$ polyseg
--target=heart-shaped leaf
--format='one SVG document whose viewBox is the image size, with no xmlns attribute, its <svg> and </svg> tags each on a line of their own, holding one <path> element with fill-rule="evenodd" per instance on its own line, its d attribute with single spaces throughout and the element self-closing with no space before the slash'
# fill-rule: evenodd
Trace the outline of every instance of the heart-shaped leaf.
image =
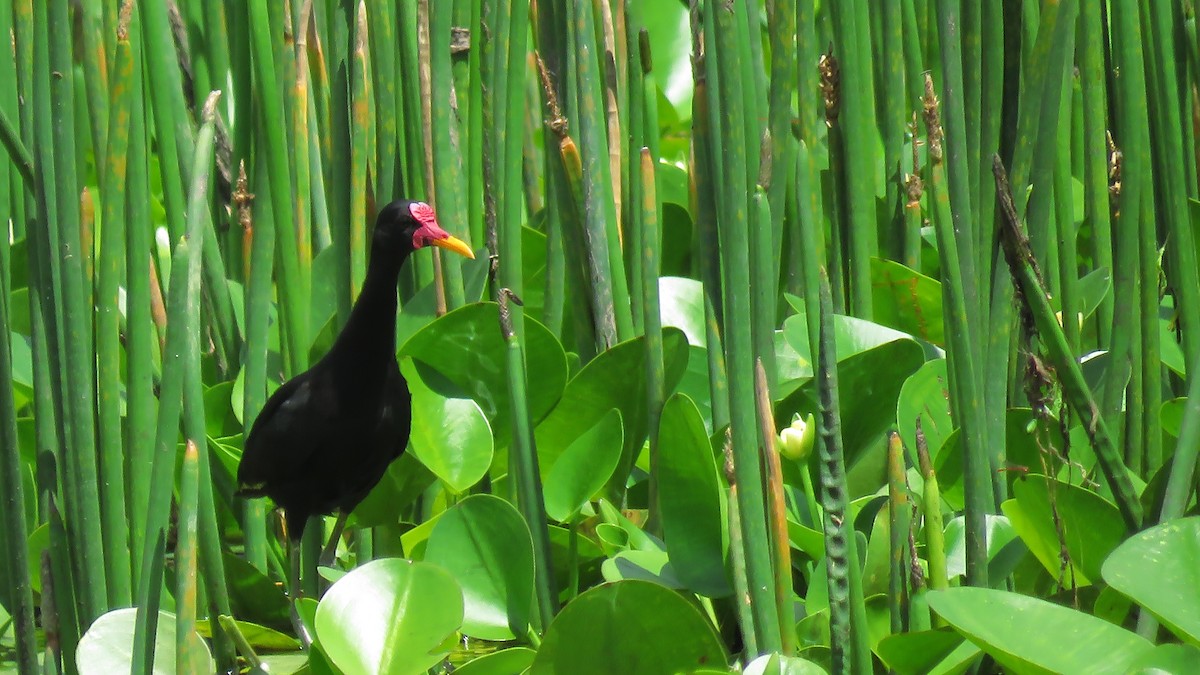
<svg viewBox="0 0 1200 675">
<path fill-rule="evenodd" d="M 543 480 L 545 505 L 549 516 L 559 522 L 568 522 L 576 515 L 583 504 L 599 491 L 610 478 L 620 458 L 623 442 L 622 418 L 619 409 L 612 408 L 595 424 L 583 433 L 562 452 L 544 474 Z"/>
<path fill-rule="evenodd" d="M 531 675 L 551 675 L 559 673 L 578 675 L 610 675 L 614 673 L 667 673 L 688 672 L 707 667 L 723 667 L 727 663 L 724 648 L 713 627 L 697 608 L 671 589 L 649 581 L 625 580 L 601 585 L 582 594 L 564 608 L 547 630 L 530 671 Z"/>
<path fill-rule="evenodd" d="M 505 365 L 506 344 L 500 334 L 498 307 L 495 303 L 485 302 L 464 306 L 437 319 L 414 334 L 400 347 L 400 354 L 430 365 L 477 402 L 490 421 L 497 444 L 504 447 L 511 437 L 510 400 Z M 534 423 L 546 416 L 559 400 L 567 380 L 566 356 L 560 343 L 548 329 L 531 317 L 525 317 L 525 349 L 527 372 L 531 374 L 528 390 L 529 413 Z"/>
<path fill-rule="evenodd" d="M 536 651 L 527 647 L 513 647 L 483 655 L 470 661 L 454 670 L 455 675 L 510 675 L 524 672 L 533 662 Z"/>
<path fill-rule="evenodd" d="M 407 381 L 412 397 L 412 422 L 410 444 L 413 454 L 454 492 L 461 493 L 475 484 L 488 472 L 493 456 L 493 436 L 487 419 L 477 403 L 431 368 L 405 358 L 401 364 L 401 371 Z"/>
<path fill-rule="evenodd" d="M 332 585 L 318 606 L 315 620 L 316 630 L 327 654 L 336 666 L 347 673 L 403 675 L 421 673 L 443 659 L 448 652 L 444 645 L 461 625 L 463 618 L 463 595 L 453 576 L 439 566 L 429 563 L 392 558 L 376 560 L 354 570 Z"/>
<path fill-rule="evenodd" d="M 1153 646 L 1150 642 L 1134 633 L 1090 615 L 1040 599 L 1009 592 L 982 588 L 960 587 L 927 593 L 929 605 L 961 634 L 973 642 L 1007 668 L 1023 673 L 1088 673 L 1092 674 L 1125 673 L 1128 666 Z"/>
<path fill-rule="evenodd" d="M 1095 493 L 1080 487 L 1039 476 L 1030 476 L 1025 480 L 1016 482 L 1013 487 L 1014 499 L 1002 503 L 1002 509 L 1016 532 L 1051 575 L 1057 578 L 1062 572 L 1061 550 L 1064 544 L 1068 552 L 1075 585 L 1084 586 L 1100 579 L 1101 564 L 1123 539 L 1125 531 L 1117 508 Z"/>
<path fill-rule="evenodd" d="M 137 608 L 122 608 L 105 613 L 93 623 L 79 642 L 76 653 L 76 667 L 81 675 L 106 675 L 113 673 L 130 672 L 133 661 L 133 641 L 137 615 Z M 160 610 L 154 642 L 154 664 L 152 672 L 156 675 L 162 674 L 214 672 L 215 666 L 206 642 L 200 635 L 194 632 L 187 638 L 187 663 L 177 663 L 176 616 L 170 612 Z"/>
<path fill-rule="evenodd" d="M 699 412 L 687 395 L 675 394 L 666 401 L 662 411 L 659 435 L 660 469 L 659 484 L 663 533 L 667 550 L 676 572 L 689 589 L 710 597 L 722 597 L 732 592 L 724 564 L 728 543 L 723 489 L 716 462 Z"/>
<path fill-rule="evenodd" d="M 645 392 L 645 346 L 643 338 L 636 338 L 619 344 L 603 352 L 586 365 L 569 383 L 559 403 L 535 431 L 539 455 L 553 458 L 565 450 L 580 435 L 580 430 L 594 425 L 612 408 L 619 409 L 624 430 L 622 456 L 617 470 L 609 482 L 610 490 L 625 485 L 625 480 L 634 465 L 635 455 L 643 446 L 647 434 L 648 416 Z M 671 393 L 687 367 L 688 347 L 684 334 L 677 329 L 667 328 L 663 334 L 664 390 Z M 537 372 L 530 363 L 530 373 Z"/>
<path fill-rule="evenodd" d="M 1200 517 L 1190 517 L 1171 521 L 1136 534 L 1117 547 L 1103 563 L 1103 578 L 1113 587 L 1150 611 L 1173 632 L 1194 645 L 1200 646 L 1200 573 L 1196 563 L 1200 558 Z"/>
<path fill-rule="evenodd" d="M 507 501 L 491 495 L 472 495 L 441 514 L 426 543 L 425 560 L 438 565 L 453 575 L 462 588 L 464 612 L 462 631 L 474 637 L 492 640 L 508 640 L 525 634 L 533 599 L 534 565 L 532 537 L 520 513 Z"/>
</svg>

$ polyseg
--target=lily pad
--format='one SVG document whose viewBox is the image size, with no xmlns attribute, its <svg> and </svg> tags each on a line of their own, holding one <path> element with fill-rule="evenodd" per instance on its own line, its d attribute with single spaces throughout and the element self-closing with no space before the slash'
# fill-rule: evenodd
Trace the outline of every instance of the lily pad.
<svg viewBox="0 0 1200 675">
<path fill-rule="evenodd" d="M 1090 615 L 1036 598 L 1009 592 L 983 588 L 962 587 L 929 592 L 927 597 L 931 607 L 962 635 L 974 643 L 1008 669 L 1023 673 L 1070 673 L 1109 674 L 1125 673 L 1133 662 L 1153 647 L 1150 642 L 1134 633 Z"/>
<path fill-rule="evenodd" d="M 579 675 L 610 675 L 614 673 L 665 673 L 688 672 L 707 667 L 723 667 L 727 660 L 724 648 L 713 627 L 698 609 L 673 590 L 649 581 L 623 580 L 595 587 L 582 594 L 564 608 L 548 628 L 530 671 L 531 675 L 554 675 L 560 673 Z"/>
<path fill-rule="evenodd" d="M 690 589 L 710 597 L 722 597 L 732 592 L 725 566 L 728 544 L 725 510 L 725 496 L 716 461 L 698 409 L 686 395 L 674 394 L 664 405 L 660 422 L 659 449 L 661 456 L 659 484 L 663 533 L 668 553 L 679 576 Z"/>
<path fill-rule="evenodd" d="M 418 331 L 400 347 L 399 356 L 409 356 L 434 368 L 478 403 L 490 422 L 498 447 L 506 446 L 511 438 L 510 400 L 505 363 L 506 345 L 500 333 L 498 307 L 495 303 L 485 302 L 465 306 L 444 315 Z M 530 415 L 534 424 L 546 416 L 562 396 L 567 379 L 567 365 L 562 346 L 550 331 L 531 317 L 525 317 L 525 350 L 527 371 L 529 375 L 528 402 Z"/>
<path fill-rule="evenodd" d="M 441 661 L 450 652 L 446 644 L 463 622 L 463 594 L 453 576 L 438 565 L 392 558 L 376 560 L 354 570 L 332 585 L 317 607 L 315 625 L 325 651 L 336 666 L 347 673 L 404 675 L 421 673 Z"/>
<path fill-rule="evenodd" d="M 1117 547 L 1103 563 L 1103 577 L 1111 586 L 1147 609 L 1174 633 L 1194 645 L 1200 646 L 1200 570 L 1196 567 L 1200 556 L 1200 517 L 1190 517 L 1171 521 L 1136 534 Z"/>
<path fill-rule="evenodd" d="M 108 612 L 97 619 L 80 640 L 76 653 L 76 667 L 81 675 L 107 675 L 113 673 L 130 672 L 133 662 L 133 642 L 138 609 L 134 608 L 123 608 Z M 154 642 L 154 664 L 152 674 L 173 675 L 177 673 L 189 673 L 214 672 L 215 666 L 207 644 L 201 636 L 194 632 L 186 638 L 187 654 L 185 663 L 177 662 L 176 616 L 170 612 L 160 610 Z"/>
<path fill-rule="evenodd" d="M 545 505 L 549 516 L 560 523 L 570 521 L 578 512 L 584 503 L 596 494 L 610 478 L 621 456 L 623 441 L 622 419 L 619 409 L 612 408 L 594 425 L 582 434 L 556 458 L 548 469 L 543 467 L 543 480 Z"/>
<path fill-rule="evenodd" d="M 464 612 L 462 632 L 473 637 L 492 640 L 508 640 L 525 634 L 533 601 L 534 559 L 532 539 L 524 520 L 512 505 L 500 498 L 490 495 L 472 495 L 441 514 L 426 543 L 425 561 L 436 564 L 452 574 L 462 588 Z"/>
<path fill-rule="evenodd" d="M 454 492 L 461 493 L 477 483 L 487 472 L 492 462 L 493 448 L 493 435 L 487 419 L 477 403 L 431 368 L 405 358 L 400 366 L 412 395 L 412 421 L 410 445 L 413 454 Z"/>
</svg>

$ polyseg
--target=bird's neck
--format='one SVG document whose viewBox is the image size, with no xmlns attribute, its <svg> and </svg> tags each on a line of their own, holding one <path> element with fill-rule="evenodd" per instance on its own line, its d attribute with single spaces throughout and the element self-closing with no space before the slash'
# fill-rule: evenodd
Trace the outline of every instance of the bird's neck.
<svg viewBox="0 0 1200 675">
<path fill-rule="evenodd" d="M 395 325 L 398 306 L 397 285 L 401 261 L 371 261 L 359 296 L 354 305 L 347 323 L 333 348 L 351 352 L 344 355 L 354 360 L 368 364 L 395 358 Z"/>
</svg>

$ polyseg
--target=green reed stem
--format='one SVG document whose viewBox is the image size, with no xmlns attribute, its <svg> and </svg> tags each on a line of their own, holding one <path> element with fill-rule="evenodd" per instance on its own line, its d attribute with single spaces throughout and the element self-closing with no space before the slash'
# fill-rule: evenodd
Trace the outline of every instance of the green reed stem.
<svg viewBox="0 0 1200 675">
<path fill-rule="evenodd" d="M 593 300 L 605 323 L 597 326 L 605 348 L 633 337 L 633 324 L 618 231 L 602 106 L 602 77 L 594 43 L 595 29 L 591 2 L 574 3 L 574 46 L 577 56 L 576 82 L 578 87 L 579 107 L 576 123 L 579 137 L 579 150 L 582 163 L 582 210 L 586 247 L 592 275 Z"/>
<path fill-rule="evenodd" d="M 54 668 L 53 672 L 76 673 L 75 653 L 82 633 L 77 609 L 78 605 L 76 595 L 77 581 L 74 577 L 70 560 L 70 543 L 68 533 L 53 492 L 48 491 L 44 498 L 50 535 L 50 551 L 43 557 L 41 570 L 42 576 L 42 614 L 44 625 L 57 627 L 58 645 L 46 650 L 46 656 Z M 60 664 L 54 664 L 52 656 L 61 658 Z"/>
<path fill-rule="evenodd" d="M 436 209 L 442 226 L 453 235 L 470 241 L 466 192 L 462 187 L 465 179 L 462 163 L 462 149 L 455 119 L 456 111 L 452 106 L 454 92 L 450 58 L 451 12 L 439 9 L 429 12 L 429 26 L 430 40 L 429 51 L 431 92 L 430 119 L 433 159 Z M 448 309 L 459 307 L 466 302 L 463 286 L 461 262 L 457 256 L 440 256 Z"/>
<path fill-rule="evenodd" d="M 1112 65 L 1131 75 L 1115 80 L 1114 138 L 1122 154 L 1121 175 L 1136 178 L 1122 181 L 1115 207 L 1113 254 L 1114 320 L 1109 348 L 1109 372 L 1101 398 L 1101 411 L 1110 427 L 1121 438 L 1120 411 L 1134 367 L 1134 333 L 1139 330 L 1137 322 L 1138 301 L 1137 290 L 1139 263 L 1138 254 L 1143 180 L 1136 179 L 1149 170 L 1144 161 L 1147 157 L 1139 147 L 1140 129 L 1148 124 L 1143 69 L 1144 65 L 1136 4 L 1125 0 L 1115 0 L 1109 4 Z"/>
<path fill-rule="evenodd" d="M 267 397 L 270 309 L 272 302 L 272 280 L 274 264 L 275 221 L 273 208 L 268 200 L 257 200 L 253 215 L 247 210 L 239 217 L 243 226 L 249 230 L 251 238 L 249 243 L 250 261 L 245 301 L 246 344 L 243 359 L 243 403 L 242 420 L 245 429 L 251 429 Z M 266 510 L 261 501 L 252 499 L 243 501 L 243 528 L 246 534 L 246 555 L 249 562 L 262 572 L 267 571 L 267 550 L 265 524 Z M 255 183 L 267 188 L 265 157 L 255 161 Z"/>
<path fill-rule="evenodd" d="M 115 95 L 110 91 L 108 58 L 109 54 L 103 41 L 112 34 L 104 32 L 102 0 L 83 0 L 77 4 L 76 13 L 81 29 L 83 82 L 86 94 L 87 117 L 91 134 L 91 146 L 97 161 L 106 154 L 107 134 L 109 130 L 110 98 Z"/>
<path fill-rule="evenodd" d="M 309 288 L 307 279 L 302 277 L 299 265 L 297 237 L 292 209 L 288 146 L 284 137 L 284 129 L 288 128 L 279 97 L 264 94 L 260 99 L 262 127 L 265 137 L 266 166 L 270 185 L 270 199 L 278 244 L 276 257 L 281 275 L 277 288 L 280 296 L 280 309 L 284 327 L 280 334 L 286 343 L 286 373 L 297 374 L 307 366 Z M 264 92 L 278 92 L 279 88 L 270 41 L 270 24 L 267 19 L 266 0 L 250 0 L 251 42 L 258 88 Z"/>
<path fill-rule="evenodd" d="M 37 663 L 36 627 L 28 557 L 29 553 L 25 543 L 28 538 L 23 480 L 26 469 L 21 456 L 17 432 L 17 416 L 12 386 L 0 386 L 0 507 L 3 511 L 3 517 L 0 521 L 0 533 L 4 542 L 0 550 L 4 554 L 5 578 L 8 582 L 6 608 L 12 618 L 18 672 L 27 673 L 35 672 Z M 0 327 L 5 327 L 0 332 L 0 382 L 12 383 L 11 332 L 6 328 L 11 325 L 9 311 L 9 283 L 6 279 L 0 286 Z M 6 278 L 9 272 L 6 268 L 3 273 Z M 0 246 L 9 246 L 6 240 Z"/>
<path fill-rule="evenodd" d="M 140 586 L 142 574 L 140 552 L 144 550 L 147 516 L 150 500 L 150 469 L 152 465 L 158 402 L 155 396 L 155 362 L 161 355 L 152 313 L 152 265 L 153 227 L 149 214 L 151 201 L 146 120 L 142 77 L 133 77 L 132 82 L 128 159 L 128 184 L 125 208 L 126 225 L 125 268 L 126 298 L 126 413 L 128 464 L 126 476 L 131 560 L 133 567 L 131 590 Z M 135 62 L 139 60 L 140 50 L 136 41 L 130 40 Z M 138 20 L 135 12 L 133 22 Z"/>
<path fill-rule="evenodd" d="M 350 69 L 350 156 L 348 228 L 349 236 L 347 244 L 349 248 L 351 294 L 357 297 L 366 275 L 368 214 L 367 207 L 369 140 L 371 85 L 367 28 L 364 5 L 357 5 L 359 9 L 353 28 L 352 52 L 348 62 Z M 272 174 L 272 184 L 276 180 Z"/>
<path fill-rule="evenodd" d="M 752 335 L 752 324 L 748 195 L 745 190 L 747 163 L 742 116 L 754 113 L 738 106 L 744 103 L 738 56 L 735 10 L 727 6 L 706 6 L 719 48 L 716 55 L 720 76 L 720 100 L 728 105 L 720 119 L 720 132 L 724 146 L 722 161 L 727 169 L 723 200 L 719 200 L 720 217 L 718 221 L 723 279 L 725 318 L 722 328 L 728 376 L 733 455 L 747 576 L 758 649 L 764 653 L 781 649 L 781 628 L 772 589 L 774 584 L 769 533 L 767 529 L 763 474 L 753 393 L 755 346 Z"/>
<path fill-rule="evenodd" d="M 160 390 L 159 417 L 150 480 L 150 491 L 141 568 L 143 572 L 137 595 L 138 617 L 134 635 L 134 675 L 143 675 L 152 669 L 154 637 L 158 619 L 157 600 L 162 581 L 151 570 L 160 563 L 168 526 L 187 364 L 187 360 L 200 358 L 199 333 L 192 329 L 199 325 L 201 262 L 204 223 L 208 213 L 205 207 L 213 158 L 215 94 L 206 105 L 204 123 L 198 134 L 191 174 L 193 179 L 189 197 L 187 236 L 178 243 L 173 256 L 171 282 L 169 286 L 168 319 L 164 365 Z"/>
<path fill-rule="evenodd" d="M 109 606 L 128 606 L 132 599 L 132 574 L 125 486 L 126 455 L 122 432 L 121 399 L 121 313 L 119 294 L 126 257 L 126 223 L 125 218 L 134 64 L 128 33 L 128 13 L 118 33 L 111 86 L 112 103 L 104 165 L 103 208 L 100 253 L 97 257 L 98 275 L 96 295 L 96 338 L 99 450 L 102 493 L 101 508 L 106 547 L 105 559 Z M 126 3 L 128 12 L 132 12 L 132 3 Z"/>
<path fill-rule="evenodd" d="M 26 189 L 31 191 L 35 189 L 35 168 L 32 157 L 19 136 L 19 132 L 14 126 L 7 112 L 0 108 L 0 141 L 7 151 L 12 162 L 25 184 Z"/>
<path fill-rule="evenodd" d="M 659 447 L 659 426 L 665 395 L 664 383 L 665 379 L 659 294 L 660 259 L 659 252 L 662 242 L 660 233 L 654 165 L 649 148 L 642 147 L 640 154 L 639 171 L 637 177 L 641 199 L 641 240 L 635 249 L 642 258 L 640 286 L 643 314 L 642 318 L 645 334 L 649 450 L 650 454 L 650 522 L 659 523 L 660 512 L 657 488 L 660 462 Z"/>
<path fill-rule="evenodd" d="M 933 465 L 923 434 L 918 431 L 917 450 L 920 471 L 924 480 L 922 496 L 922 512 L 924 519 L 925 552 L 928 569 L 927 576 L 928 587 L 933 590 L 941 590 L 949 587 L 944 537 L 944 527 L 939 483 Z M 945 625 L 944 619 L 935 614 L 932 621 L 935 626 Z"/>
<path fill-rule="evenodd" d="M 943 303 L 946 309 L 947 356 L 951 397 L 956 412 L 955 421 L 961 430 L 963 459 L 967 584 L 986 588 L 988 584 L 986 533 L 986 514 L 994 509 L 994 495 L 990 477 L 991 467 L 984 434 L 982 390 L 978 388 L 978 375 L 975 364 L 971 325 L 968 318 L 970 309 L 965 288 L 968 273 L 960 264 L 959 247 L 956 241 L 946 174 L 942 161 L 943 153 L 940 143 L 932 143 L 929 149 L 930 165 L 930 196 L 943 274 L 942 285 Z M 929 138 L 941 139 L 938 102 L 933 94 L 931 77 L 926 75 L 925 119 Z"/>
<path fill-rule="evenodd" d="M 1196 186 L 1187 187 L 1185 173 L 1179 169 L 1185 165 L 1185 146 L 1179 142 L 1178 130 L 1186 126 L 1180 112 L 1191 110 L 1183 105 L 1177 79 L 1176 55 L 1171 49 L 1174 30 L 1172 8 L 1150 3 L 1141 7 L 1149 37 L 1146 73 L 1149 77 L 1149 92 L 1155 102 L 1151 122 L 1154 175 L 1160 177 L 1161 210 L 1166 234 L 1167 273 L 1182 327 L 1183 347 L 1188 373 L 1195 373 L 1200 366 L 1200 274 L 1198 270 L 1196 243 L 1193 228 L 1189 226 L 1188 198 L 1196 192 Z"/>
<path fill-rule="evenodd" d="M 514 331 L 511 321 L 510 304 L 514 300 L 506 289 L 499 292 L 500 329 L 507 346 L 505 363 L 513 424 L 513 435 L 509 462 L 510 475 L 515 478 L 518 505 L 531 531 L 535 555 L 535 597 L 543 632 L 549 627 L 558 611 L 558 595 L 555 586 L 547 521 L 534 438 L 527 398 L 527 377 L 522 337 Z"/>
<path fill-rule="evenodd" d="M 67 416 L 69 445 L 63 448 L 63 471 L 73 479 L 64 485 L 72 490 L 64 490 L 73 558 L 79 587 L 80 616 L 86 626 L 107 609 L 107 599 L 104 564 L 104 532 L 101 526 L 95 434 L 95 353 L 92 341 L 91 309 L 84 286 L 85 280 L 83 241 L 81 237 L 80 194 L 73 129 L 74 95 L 72 78 L 53 78 L 49 80 L 55 178 L 53 185 L 60 239 L 56 255 L 60 258 L 62 280 L 61 311 L 66 369 L 63 373 L 63 400 Z M 72 73 L 71 25 L 67 0 L 54 0 L 48 7 L 49 64 L 52 70 L 61 73 Z"/>
<path fill-rule="evenodd" d="M 1103 8 L 1100 3 L 1084 2 L 1080 7 L 1077 57 L 1079 66 L 1083 100 L 1083 148 L 1084 226 L 1092 230 L 1091 249 L 1095 269 L 1106 268 L 1113 272 L 1113 236 L 1108 195 L 1108 151 L 1106 139 L 1108 101 L 1104 69 L 1104 46 L 1102 18 Z M 1097 310 L 1097 335 L 1099 344 L 1108 346 L 1113 325 L 1113 294 L 1105 294 Z"/>
<path fill-rule="evenodd" d="M 892 432 L 889 436 L 887 449 L 888 469 L 889 561 L 889 590 L 888 595 L 891 632 L 895 634 L 903 631 L 908 623 L 910 594 L 907 582 L 909 575 L 909 537 L 911 525 L 912 509 L 909 502 L 904 449 L 898 433 Z"/>
<path fill-rule="evenodd" d="M 174 595 L 176 620 L 176 664 L 190 663 L 191 641 L 196 629 L 197 611 L 197 542 L 199 485 L 198 452 L 196 445 L 189 437 L 183 457 L 179 486 L 178 513 L 176 530 L 175 561 L 176 586 Z"/>
<path fill-rule="evenodd" d="M 167 227 L 173 239 L 182 236 L 186 218 L 184 190 L 190 166 L 192 127 L 187 113 L 180 69 L 177 61 L 166 4 L 152 0 L 138 0 L 139 13 L 142 17 L 142 36 L 146 53 L 156 56 L 147 60 L 145 65 L 148 75 L 146 92 L 150 101 L 152 111 L 164 204 L 167 215 Z"/>
<path fill-rule="evenodd" d="M 858 11 L 855 3 L 832 3 L 830 7 L 837 57 L 841 73 L 839 95 L 841 112 L 838 118 L 840 129 L 840 145 L 836 148 L 831 147 L 831 153 L 841 153 L 841 203 L 844 209 L 844 223 L 841 228 L 845 238 L 845 264 L 848 271 L 847 309 L 855 316 L 869 320 L 872 316 L 872 293 L 870 275 L 870 258 L 875 253 L 874 198 L 874 155 L 869 139 L 876 135 L 872 118 L 873 96 L 867 59 L 870 54 L 869 34 L 865 12 Z"/>
</svg>

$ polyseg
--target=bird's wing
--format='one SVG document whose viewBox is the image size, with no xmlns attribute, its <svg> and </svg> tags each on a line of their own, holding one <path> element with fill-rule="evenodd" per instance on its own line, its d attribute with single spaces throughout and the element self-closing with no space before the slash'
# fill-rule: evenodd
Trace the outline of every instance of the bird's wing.
<svg viewBox="0 0 1200 675">
<path fill-rule="evenodd" d="M 337 432 L 331 421 L 339 414 L 338 401 L 331 394 L 331 388 L 322 386 L 318 378 L 301 376 L 284 383 L 269 399 L 257 417 L 244 443 L 243 455 L 238 470 L 239 493 L 249 496 L 260 493 L 268 481 L 274 483 L 287 482 L 291 473 L 300 469 L 318 449 L 329 444 Z"/>
</svg>

